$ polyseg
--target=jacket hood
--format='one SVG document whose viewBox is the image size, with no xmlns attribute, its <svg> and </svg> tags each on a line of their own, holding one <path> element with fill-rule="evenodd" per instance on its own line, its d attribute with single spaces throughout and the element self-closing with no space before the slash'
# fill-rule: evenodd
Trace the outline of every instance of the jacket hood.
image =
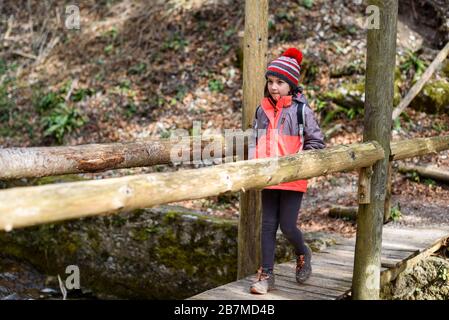
<svg viewBox="0 0 449 320">
<path fill-rule="evenodd" d="M 304 95 L 303 95 L 300 93 L 296 94 L 298 95 L 292 96 L 292 101 L 299 103 L 302 103 L 307 104 L 307 100 Z"/>
</svg>

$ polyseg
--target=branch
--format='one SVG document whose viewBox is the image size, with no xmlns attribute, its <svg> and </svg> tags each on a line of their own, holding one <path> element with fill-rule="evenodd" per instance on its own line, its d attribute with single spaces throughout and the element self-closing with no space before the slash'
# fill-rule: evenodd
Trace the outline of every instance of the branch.
<svg viewBox="0 0 449 320">
<path fill-rule="evenodd" d="M 446 58 L 449 53 L 449 41 L 442 50 L 438 54 L 431 64 L 426 70 L 420 79 L 415 83 L 407 94 L 404 99 L 402 99 L 399 105 L 393 110 L 392 119 L 395 120 L 404 110 L 422 89 L 427 81 L 430 79 L 434 72 L 437 68 Z"/>
</svg>

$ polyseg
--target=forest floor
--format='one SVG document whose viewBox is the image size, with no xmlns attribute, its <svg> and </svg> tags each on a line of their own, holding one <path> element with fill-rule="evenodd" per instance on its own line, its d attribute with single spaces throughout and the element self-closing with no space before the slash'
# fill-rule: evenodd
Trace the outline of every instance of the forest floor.
<svg viewBox="0 0 449 320">
<path fill-rule="evenodd" d="M 139 139 L 168 137 L 171 131 L 177 129 L 191 130 L 193 121 L 200 121 L 203 134 L 238 128 L 241 124 L 242 90 L 242 61 L 240 45 L 244 22 L 244 2 L 235 0 L 103 1 L 84 1 L 80 4 L 81 30 L 65 30 L 62 18 L 64 1 L 29 1 L 29 8 L 22 8 L 13 1 L 3 0 L 1 28 L 8 31 L 2 39 L 0 54 L 0 147 L 63 145 L 133 141 Z M 337 102 L 326 94 L 348 85 L 356 86 L 364 81 L 366 47 L 365 8 L 359 1 L 342 0 L 288 1 L 274 0 L 270 2 L 269 29 L 269 60 L 279 56 L 287 47 L 294 46 L 304 51 L 304 61 L 301 82 L 326 136 L 327 147 L 363 141 L 363 98 L 348 92 L 349 101 Z M 355 234 L 356 227 L 353 222 L 327 217 L 330 205 L 356 205 L 357 174 L 350 171 L 311 179 L 302 207 L 298 223 L 304 231 L 332 231 L 348 237 Z M 402 212 L 398 222 L 406 224 L 449 224 L 449 185 L 393 172 L 393 207 Z M 398 95 L 403 97 L 413 83 L 412 79 L 423 71 L 423 64 L 429 64 L 438 52 L 430 27 L 422 28 L 422 35 L 411 30 L 415 22 L 403 12 L 400 16 L 397 64 Z M 418 137 L 429 137 L 449 134 L 449 115 L 445 113 L 436 114 L 409 107 L 394 125 L 393 141 Z M 185 201 L 176 204 L 226 218 L 238 218 L 238 194 L 228 194 L 199 200 Z M 162 165 L 149 168 L 123 169 L 81 176 L 94 179 L 134 174 L 177 170 L 171 166 Z M 411 159 L 402 162 L 434 166 L 449 171 L 449 150 L 438 154 Z M 448 67 L 443 67 L 432 79 L 448 81 Z"/>
</svg>

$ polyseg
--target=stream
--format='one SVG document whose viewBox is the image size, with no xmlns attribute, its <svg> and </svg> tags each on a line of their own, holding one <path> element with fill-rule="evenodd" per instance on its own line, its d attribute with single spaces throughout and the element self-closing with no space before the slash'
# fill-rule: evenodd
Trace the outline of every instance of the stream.
<svg viewBox="0 0 449 320">
<path fill-rule="evenodd" d="M 59 282 L 57 276 L 46 275 L 40 272 L 27 262 L 19 260 L 13 257 L 2 255 L 0 253 L 0 300 L 62 300 L 64 296 L 59 286 Z M 67 291 L 66 300 L 90 300 L 97 298 L 90 293 L 78 290 Z"/>
</svg>

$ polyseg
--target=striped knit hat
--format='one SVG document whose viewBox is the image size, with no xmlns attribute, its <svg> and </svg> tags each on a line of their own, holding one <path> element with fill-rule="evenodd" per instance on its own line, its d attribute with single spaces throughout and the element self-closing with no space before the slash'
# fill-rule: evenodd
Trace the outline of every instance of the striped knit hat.
<svg viewBox="0 0 449 320">
<path fill-rule="evenodd" d="M 267 78 L 269 75 L 277 77 L 284 80 L 290 85 L 291 89 L 297 88 L 299 80 L 301 67 L 302 58 L 303 58 L 302 52 L 295 48 L 289 48 L 278 58 L 272 61 L 268 66 L 265 76 Z"/>
</svg>

